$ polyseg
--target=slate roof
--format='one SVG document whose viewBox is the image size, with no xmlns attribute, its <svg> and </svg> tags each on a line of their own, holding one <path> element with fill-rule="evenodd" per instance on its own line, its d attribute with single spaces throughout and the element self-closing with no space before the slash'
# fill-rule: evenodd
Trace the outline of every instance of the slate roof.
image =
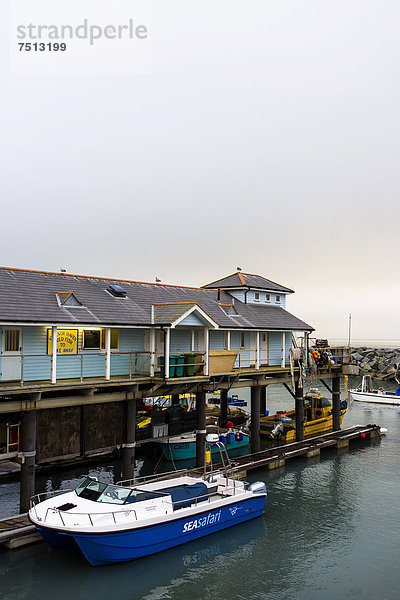
<svg viewBox="0 0 400 600">
<path fill-rule="evenodd" d="M 216 289 L 236 289 L 244 287 L 248 287 L 257 289 L 261 289 L 269 291 L 275 291 L 285 293 L 294 293 L 294 290 L 290 289 L 258 275 L 244 273 L 238 272 L 203 286 L 201 288 Z"/>
<path fill-rule="evenodd" d="M 246 305 L 235 299 L 235 308 L 238 314 L 233 316 L 228 315 L 218 301 L 218 293 L 215 289 L 185 287 L 66 274 L 4 268 L 0 268 L 0 323 L 32 323 L 69 325 L 152 326 L 152 305 L 159 303 L 170 303 L 169 307 L 154 306 L 154 316 L 158 315 L 156 325 L 169 325 L 195 303 L 223 328 L 269 329 L 303 331 L 312 331 L 312 327 L 278 306 L 270 306 Z M 56 293 L 72 291 L 83 307 L 60 306 L 57 300 Z M 108 286 L 114 283 L 120 285 L 127 291 L 126 298 L 117 298 L 106 291 Z M 232 304 L 232 298 L 228 293 L 221 291 L 220 303 Z"/>
</svg>

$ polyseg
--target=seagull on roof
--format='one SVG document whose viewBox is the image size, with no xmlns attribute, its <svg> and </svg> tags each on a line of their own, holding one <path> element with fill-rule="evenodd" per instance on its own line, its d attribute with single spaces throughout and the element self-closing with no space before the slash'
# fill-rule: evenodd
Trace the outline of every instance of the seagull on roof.
<svg viewBox="0 0 400 600">
<path fill-rule="evenodd" d="M 155 279 L 156 284 L 157 283 L 161 282 L 161 281 L 157 276 Z"/>
<path fill-rule="evenodd" d="M 242 269 L 241 267 L 237 267 L 237 271 L 239 272 L 243 270 Z"/>
</svg>

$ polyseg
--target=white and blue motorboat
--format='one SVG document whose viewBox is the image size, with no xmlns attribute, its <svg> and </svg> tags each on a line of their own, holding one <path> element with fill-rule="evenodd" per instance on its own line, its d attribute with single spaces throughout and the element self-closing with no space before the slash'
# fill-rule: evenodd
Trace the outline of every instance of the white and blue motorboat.
<svg viewBox="0 0 400 600">
<path fill-rule="evenodd" d="M 89 562 L 94 566 L 132 560 L 177 546 L 260 516 L 264 509 L 267 494 L 264 482 L 250 484 L 227 477 L 224 473 L 205 474 L 201 477 L 194 477 L 174 472 L 167 477 L 140 483 L 122 482 L 118 485 L 110 485 L 87 477 L 73 490 L 45 499 L 40 494 L 32 499 L 29 517 L 43 537 L 52 547 L 76 543 Z"/>
</svg>

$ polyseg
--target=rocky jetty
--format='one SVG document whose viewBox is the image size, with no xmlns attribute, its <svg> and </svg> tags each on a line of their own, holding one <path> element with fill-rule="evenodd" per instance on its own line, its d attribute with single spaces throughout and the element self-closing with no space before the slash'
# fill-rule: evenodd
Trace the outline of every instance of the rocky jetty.
<svg viewBox="0 0 400 600">
<path fill-rule="evenodd" d="M 392 379 L 399 370 L 400 374 L 400 349 L 384 348 L 359 347 L 354 349 L 353 347 L 351 355 L 353 364 L 359 366 L 360 370 L 360 374 L 367 375 L 367 374 L 381 379 Z"/>
</svg>

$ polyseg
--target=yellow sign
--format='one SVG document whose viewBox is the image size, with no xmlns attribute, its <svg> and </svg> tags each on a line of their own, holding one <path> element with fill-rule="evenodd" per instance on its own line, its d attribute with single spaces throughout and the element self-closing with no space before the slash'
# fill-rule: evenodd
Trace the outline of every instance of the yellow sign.
<svg viewBox="0 0 400 600">
<path fill-rule="evenodd" d="M 57 329 L 57 354 L 67 354 L 76 355 L 78 352 L 78 329 Z M 47 354 L 52 354 L 52 329 L 47 329 Z"/>
</svg>

